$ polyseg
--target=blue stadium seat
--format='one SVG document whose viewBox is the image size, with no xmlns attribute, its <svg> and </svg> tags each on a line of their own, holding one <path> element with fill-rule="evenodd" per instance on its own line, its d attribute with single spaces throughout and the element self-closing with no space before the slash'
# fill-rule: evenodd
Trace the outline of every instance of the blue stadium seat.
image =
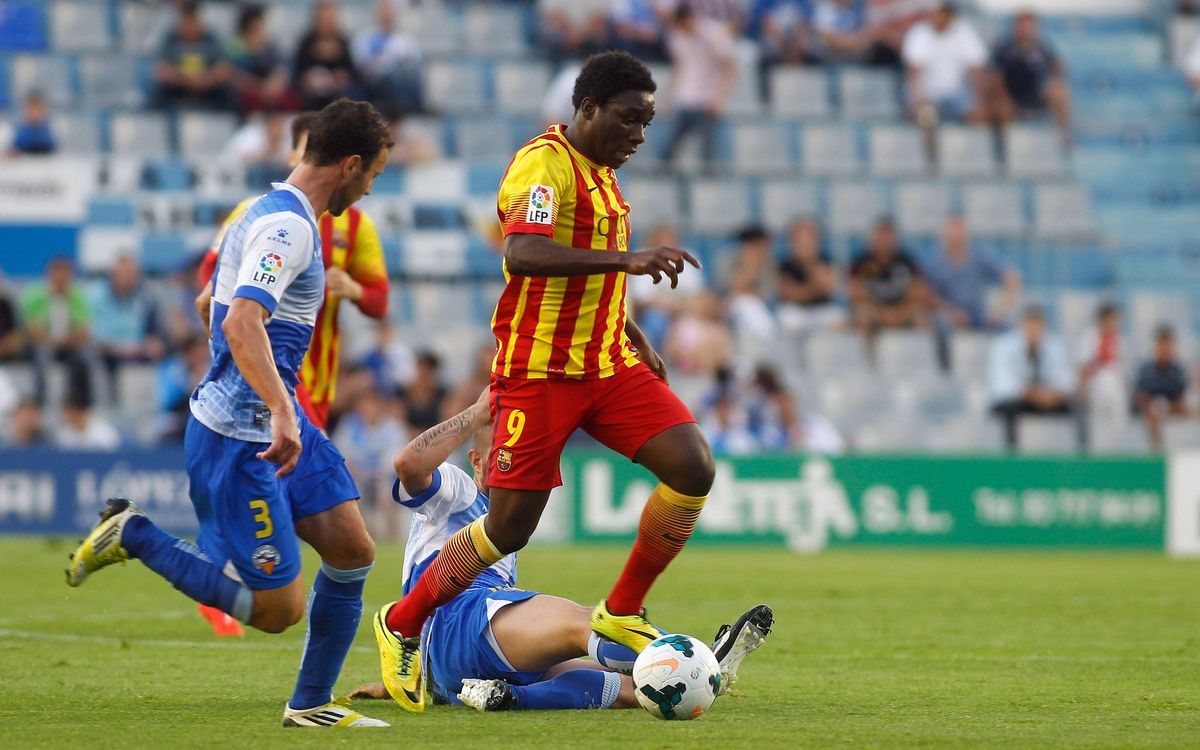
<svg viewBox="0 0 1200 750">
<path fill-rule="evenodd" d="M 790 128 L 782 123 L 766 121 L 742 121 L 732 125 L 731 139 L 732 161 L 730 165 L 735 171 L 745 174 L 775 174 L 791 172 L 795 169 L 796 159 L 793 150 L 795 140 Z"/>
<path fill-rule="evenodd" d="M 10 106 L 12 97 L 10 93 L 9 79 L 10 75 L 8 58 L 4 56 L 0 56 L 0 110 L 5 110 Z"/>
<path fill-rule="evenodd" d="M 413 227 L 417 230 L 461 230 L 467 228 L 467 222 L 462 207 L 456 204 L 424 203 L 417 203 L 412 207 Z"/>
<path fill-rule="evenodd" d="M 144 103 L 143 84 L 139 61 L 131 56 L 116 54 L 82 56 L 79 62 L 83 102 L 88 108 L 102 110 L 125 109 L 137 109 Z"/>
<path fill-rule="evenodd" d="M 36 0 L 7 0 L 0 9 L 0 47 L 0 51 L 11 52 L 36 52 L 46 50 L 48 45 L 47 23 L 44 4 Z"/>
<path fill-rule="evenodd" d="M 937 130 L 937 155 L 938 171 L 942 176 L 960 178 L 989 178 L 995 176 L 997 169 L 995 154 L 995 145 L 989 128 L 982 126 L 944 125 Z"/>
<path fill-rule="evenodd" d="M 681 193 L 678 182 L 673 178 L 637 176 L 624 181 L 621 186 L 623 195 L 634 211 L 633 219 L 638 228 L 648 228 L 652 224 L 664 222 L 676 225 L 680 224 L 682 215 L 681 206 Z"/>
<path fill-rule="evenodd" d="M 913 125 L 875 125 L 869 131 L 869 146 L 871 170 L 874 174 L 892 177 L 922 176 L 929 173 L 929 164 L 925 144 L 921 131 Z"/>
<path fill-rule="evenodd" d="M 402 239 L 402 260 L 398 270 L 402 275 L 429 278 L 454 277 L 462 274 L 466 269 L 466 253 L 468 242 L 466 235 L 460 231 L 415 231 L 406 233 Z M 451 312 L 454 308 L 450 305 L 445 305 L 444 312 Z"/>
<path fill-rule="evenodd" d="M 172 272 L 181 266 L 192 254 L 192 250 L 182 236 L 174 231 L 169 233 L 149 233 L 143 236 L 140 248 L 140 259 L 144 270 L 148 273 L 159 273 L 163 274 Z"/>
<path fill-rule="evenodd" d="M 1086 188 L 1070 183 L 1066 184 L 1047 184 L 1035 186 L 1033 204 L 1033 226 L 1035 235 L 1044 239 L 1068 239 L 1089 238 L 1095 235 L 1096 228 L 1091 216 L 1090 200 Z"/>
<path fill-rule="evenodd" d="M 950 214 L 953 206 L 950 195 L 950 185 L 940 181 L 899 182 L 894 189 L 895 218 L 899 229 L 903 235 L 936 236 L 941 232 L 946 219 Z"/>
<path fill-rule="evenodd" d="M 177 115 L 176 124 L 178 135 L 179 150 L 189 158 L 204 159 L 216 156 L 224 150 L 237 129 L 237 121 L 234 115 L 225 113 L 194 111 L 184 111 Z"/>
<path fill-rule="evenodd" d="M 102 120 L 89 112 L 74 113 L 70 112 L 57 112 L 51 115 L 52 126 L 61 153 L 85 156 L 91 156 L 100 152 L 104 134 Z"/>
<path fill-rule="evenodd" d="M 838 102 L 843 116 L 855 120 L 893 120 L 899 118 L 902 112 L 899 95 L 900 88 L 897 76 L 891 71 L 869 68 L 846 67 L 841 69 L 837 79 Z"/>
<path fill-rule="evenodd" d="M 472 5 L 466 8 L 464 28 L 465 36 L 465 48 L 473 53 L 493 57 L 509 57 L 516 58 L 527 56 L 528 48 L 526 41 L 528 34 L 527 15 L 524 8 L 509 5 L 485 4 Z"/>
<path fill-rule="evenodd" d="M 827 119 L 831 113 L 829 86 L 829 78 L 822 69 L 799 68 L 790 66 L 776 66 L 771 69 L 769 76 L 770 102 L 770 111 L 774 117 L 792 119 Z"/>
<path fill-rule="evenodd" d="M 775 233 L 782 232 L 795 221 L 802 218 L 815 218 L 821 215 L 818 188 L 812 183 L 789 179 L 781 179 L 761 182 L 759 188 L 759 200 L 761 219 L 764 226 L 769 232 Z"/>
<path fill-rule="evenodd" d="M 479 117 L 460 116 L 452 120 L 451 128 L 454 144 L 454 155 L 469 162 L 478 160 L 489 161 L 503 161 L 511 159 L 519 144 L 513 121 L 505 116 L 488 115 Z"/>
<path fill-rule="evenodd" d="M 77 259 L 81 270 L 86 273 L 104 273 L 110 268 L 117 257 L 123 254 L 138 254 L 141 242 L 141 235 L 137 230 L 129 227 L 86 226 L 79 232 Z"/>
<path fill-rule="evenodd" d="M 10 87 L 12 99 L 18 100 L 31 90 L 42 91 L 54 108 L 68 107 L 77 99 L 77 77 L 73 60 L 68 56 L 53 54 L 41 55 L 21 54 L 12 59 L 10 71 Z"/>
<path fill-rule="evenodd" d="M 132 226 L 136 219 L 136 211 L 132 201 L 124 197 L 97 196 L 89 199 L 85 224 L 91 226 Z"/>
<path fill-rule="evenodd" d="M 111 115 L 109 126 L 111 152 L 118 155 L 127 155 L 154 158 L 166 156 L 172 152 L 172 141 L 171 124 L 168 116 L 161 112 L 121 112 Z"/>
<path fill-rule="evenodd" d="M 467 194 L 468 169 L 464 163 L 456 161 L 444 161 L 410 166 L 405 169 L 403 190 L 406 195 L 418 196 L 425 200 L 457 201 Z"/>
<path fill-rule="evenodd" d="M 294 50 L 302 36 L 311 23 L 312 9 L 310 4 L 301 2 L 276 3 L 271 4 L 266 16 L 267 32 L 270 39 L 282 49 L 287 50 Z"/>
<path fill-rule="evenodd" d="M 834 125 L 811 125 L 804 127 L 801 133 L 801 159 L 804 171 L 808 176 L 820 176 L 843 177 L 861 174 L 863 162 L 860 153 L 858 132 L 852 127 L 841 123 Z"/>
<path fill-rule="evenodd" d="M 1021 192 L 1016 184 L 1008 182 L 991 182 L 985 183 L 966 184 L 962 188 L 962 209 L 971 231 L 974 235 L 989 237 L 1016 238 L 1024 235 L 1026 231 L 1026 223 Z"/>
<path fill-rule="evenodd" d="M 143 172 L 142 187 L 148 190 L 174 192 L 190 190 L 195 182 L 195 173 L 191 166 L 186 162 L 179 159 L 167 158 L 159 160 L 148 161 L 145 165 Z"/>
<path fill-rule="evenodd" d="M 1007 127 L 1004 140 L 1008 175 L 1015 178 L 1033 178 L 1038 179 L 1055 178 L 1066 176 L 1068 169 L 1058 135 L 1051 127 L 1042 125 L 1017 124 Z"/>
<path fill-rule="evenodd" d="M 55 0 L 50 6 L 51 37 L 56 50 L 67 52 L 98 52 L 108 50 L 112 45 L 109 7 L 107 3 L 96 0 Z"/>
<path fill-rule="evenodd" d="M 474 62 L 447 62 L 431 61 L 425 67 L 425 90 L 428 103 L 435 111 L 451 113 L 475 113 L 488 111 L 491 106 L 487 76 L 487 71 L 482 64 Z"/>
<path fill-rule="evenodd" d="M 688 182 L 689 226 L 697 231 L 709 234 L 730 234 L 757 219 L 752 204 L 749 185 L 744 181 L 733 179 L 701 179 Z"/>
<path fill-rule="evenodd" d="M 137 54 L 152 54 L 156 53 L 174 18 L 174 11 L 169 4 L 157 3 L 121 2 L 116 4 L 119 12 L 116 38 L 125 52 Z M 275 4 L 268 16 L 268 25 L 270 38 L 285 48 L 291 49 L 293 45 L 286 43 L 293 40 L 286 40 L 269 28 L 271 17 L 279 13 L 281 5 Z"/>
<path fill-rule="evenodd" d="M 552 73 L 548 64 L 537 60 L 529 59 L 517 62 L 507 61 L 497 63 L 494 69 L 496 100 L 496 104 L 501 112 L 525 115 L 536 115 L 540 113 L 543 98 L 552 78 Z"/>
<path fill-rule="evenodd" d="M 828 206 L 827 221 L 829 230 L 832 234 L 859 236 L 865 235 L 878 218 L 889 213 L 887 203 L 878 185 L 872 181 L 831 183 L 828 193 Z"/>
</svg>

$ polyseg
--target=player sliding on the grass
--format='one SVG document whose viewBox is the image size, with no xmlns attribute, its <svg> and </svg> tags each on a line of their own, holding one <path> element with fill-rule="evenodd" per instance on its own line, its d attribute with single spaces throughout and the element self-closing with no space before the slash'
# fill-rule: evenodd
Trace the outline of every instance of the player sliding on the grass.
<svg viewBox="0 0 1200 750">
<path fill-rule="evenodd" d="M 630 671 L 637 654 L 592 632 L 592 610 L 565 599 L 516 588 L 517 556 L 510 553 L 488 567 L 466 589 L 434 612 L 422 631 L 426 675 L 436 701 L 467 704 L 479 710 L 618 708 L 638 707 L 630 676 L 616 673 Z M 489 502 L 482 478 L 492 443 L 487 389 L 473 406 L 420 435 L 395 455 L 394 499 L 414 512 L 403 565 L 403 592 L 408 593 L 422 572 L 434 562 L 447 539 L 488 512 Z M 722 667 L 724 687 L 733 682 L 742 659 L 762 643 L 773 622 L 770 608 L 760 604 L 720 633 L 713 649 Z M 454 450 L 470 440 L 472 476 L 446 460 Z M 351 697 L 387 698 L 382 682 L 362 686 Z M 581 659 L 589 653 L 595 661 Z"/>
<path fill-rule="evenodd" d="M 358 491 L 336 447 L 302 413 L 293 394 L 327 285 L 316 218 L 327 210 L 337 216 L 365 194 L 386 165 L 391 142 L 388 126 L 370 104 L 342 99 L 325 107 L 312 123 L 304 159 L 282 183 L 250 205 L 224 235 L 214 283 L 210 330 L 213 364 L 191 398 L 185 445 L 189 491 L 209 553 L 163 532 L 126 499 L 110 499 L 99 524 L 77 548 L 67 572 L 68 585 L 79 586 L 91 572 L 136 557 L 195 601 L 217 608 L 260 630 L 278 634 L 299 621 L 307 609 L 297 535 L 313 546 L 323 561 L 307 600 L 308 627 L 296 688 L 284 712 L 284 726 L 387 726 L 332 701 L 332 691 L 361 617 L 363 584 L 374 560 L 374 546 L 357 507 Z M 238 581 L 222 572 L 226 559 L 234 565 Z"/>
<path fill-rule="evenodd" d="M 456 532 L 398 602 L 384 607 L 375 618 L 383 681 L 393 699 L 408 711 L 424 710 L 419 636 L 429 615 L 464 591 L 487 568 L 524 546 L 537 525 L 552 489 L 560 484 L 559 462 L 565 442 L 580 427 L 606 446 L 649 468 L 660 481 L 644 508 L 632 554 L 610 593 L 593 610 L 591 627 L 597 633 L 639 652 L 658 635 L 641 608 L 648 589 L 690 538 L 715 476 L 711 453 L 693 415 L 667 385 L 664 363 L 625 311 L 626 274 L 648 275 L 675 285 L 686 264 L 700 265 L 687 251 L 665 247 L 629 253 L 629 211 L 614 174 L 642 144 L 654 111 L 655 83 L 645 65 L 626 53 L 610 52 L 589 57 L 576 81 L 573 96 L 575 115 L 570 126 L 554 125 L 517 152 L 501 183 L 497 206 L 505 238 L 504 267 L 507 283 L 492 320 L 498 342 L 491 395 L 494 438 L 486 460 L 485 483 L 490 491 L 490 512 Z"/>
</svg>

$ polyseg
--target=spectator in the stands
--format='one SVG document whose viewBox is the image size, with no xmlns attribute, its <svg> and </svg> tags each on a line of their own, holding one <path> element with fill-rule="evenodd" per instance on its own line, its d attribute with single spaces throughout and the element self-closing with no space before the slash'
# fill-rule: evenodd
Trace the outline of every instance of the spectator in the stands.
<svg viewBox="0 0 1200 750">
<path fill-rule="evenodd" d="M 925 328 L 929 322 L 926 312 L 928 295 L 926 284 L 915 261 L 900 245 L 895 226 L 890 217 L 878 220 L 871 232 L 868 248 L 852 263 L 849 282 L 849 293 L 853 325 L 870 334 L 880 329 Z"/>
<path fill-rule="evenodd" d="M 329 103 L 344 96 L 356 99 L 360 92 L 359 74 L 351 55 L 349 41 L 342 29 L 338 17 L 336 4 L 328 0 L 322 0 L 314 5 L 311 25 L 299 42 L 293 67 L 295 81 L 304 109 L 319 110 Z"/>
<path fill-rule="evenodd" d="M 613 0 L 609 16 L 613 47 L 628 52 L 646 62 L 665 62 L 667 58 L 665 43 L 665 20 L 673 8 L 670 0 Z"/>
<path fill-rule="evenodd" d="M 715 373 L 715 391 L 707 398 L 699 417 L 699 424 L 714 453 L 719 456 L 730 455 L 744 455 L 758 452 L 762 449 L 749 426 L 749 413 L 741 402 L 731 370 L 723 368 Z"/>
<path fill-rule="evenodd" d="M 126 363 L 158 361 L 165 353 L 156 301 L 142 280 L 140 265 L 132 256 L 124 254 L 116 258 L 107 278 L 92 286 L 90 297 L 93 339 L 101 361 L 105 367 L 115 396 L 117 369 Z"/>
<path fill-rule="evenodd" d="M 49 105 L 43 94 L 38 91 L 30 91 L 23 99 L 20 116 L 11 129 L 11 143 L 6 147 L 10 155 L 40 155 L 51 154 L 57 150 L 57 141 L 50 120 Z"/>
<path fill-rule="evenodd" d="M 1153 358 L 1142 364 L 1137 373 L 1133 396 L 1133 408 L 1145 420 L 1150 439 L 1151 445 L 1157 448 L 1162 446 L 1162 425 L 1167 418 L 1187 416 L 1188 411 L 1185 399 L 1189 386 L 1189 379 L 1178 359 L 1174 329 L 1168 325 L 1161 325 L 1155 330 Z"/>
<path fill-rule="evenodd" d="M 204 253 L 196 253 L 186 259 L 173 270 L 166 284 L 163 307 L 164 331 L 171 349 L 176 350 L 181 348 L 194 336 L 199 335 L 207 339 L 207 321 L 200 321 L 195 304 L 195 300 L 205 283 L 200 277 L 198 270 L 204 257 Z"/>
<path fill-rule="evenodd" d="M 813 45 L 815 40 L 810 23 L 811 6 L 809 0 L 755 0 L 750 9 L 747 25 L 749 36 L 758 43 L 763 62 L 769 65 L 780 64 L 794 65 L 818 62 Z"/>
<path fill-rule="evenodd" d="M 389 152 L 388 164 L 393 165 L 401 165 L 418 164 L 440 159 L 442 152 L 440 145 L 421 131 L 407 124 L 404 116 L 383 111 L 388 120 L 392 135 L 393 144 Z"/>
<path fill-rule="evenodd" d="M 392 393 L 407 386 L 415 378 L 416 358 L 410 347 L 394 335 L 394 330 L 389 320 L 385 318 L 376 322 L 374 341 L 371 347 L 362 358 L 361 365 L 370 370 L 374 377 L 374 387 L 384 393 Z"/>
<path fill-rule="evenodd" d="M 1078 369 L 1079 404 L 1086 407 L 1093 419 L 1122 420 L 1128 413 L 1128 397 L 1124 374 L 1123 358 L 1125 354 L 1120 312 L 1115 304 L 1105 303 L 1098 308 L 1095 323 L 1082 333 L 1076 349 L 1076 362 Z"/>
<path fill-rule="evenodd" d="M 1014 21 L 1011 34 L 999 43 L 992 52 L 993 78 L 991 84 L 994 107 L 1001 122 L 1044 113 L 1048 110 L 1053 116 L 1064 143 L 1071 144 L 1071 108 L 1070 91 L 1061 59 L 1045 37 L 1041 33 L 1038 15 L 1027 11 L 1018 14 Z"/>
<path fill-rule="evenodd" d="M 390 493 L 395 474 L 392 461 L 398 446 L 404 445 L 411 439 L 410 430 L 397 413 L 397 404 L 377 391 L 370 388 L 358 394 L 351 410 L 341 418 L 332 436 L 360 490 L 365 517 L 377 528 L 386 528 L 386 516 L 394 516 L 394 506 L 390 501 Z M 395 529 L 387 529 L 389 536 L 395 536 Z"/>
<path fill-rule="evenodd" d="M 120 446 L 121 438 L 114 426 L 93 410 L 91 395 L 86 388 L 71 388 L 63 404 L 60 417 L 55 423 L 52 433 L 52 441 L 56 447 L 69 450 L 100 451 L 114 451 Z"/>
<path fill-rule="evenodd" d="M 820 224 L 814 217 L 795 221 L 788 230 L 788 254 L 778 265 L 778 321 L 782 330 L 795 332 L 842 327 L 846 322 L 846 311 L 836 300 L 839 284 L 838 271 L 822 250 L 823 232 Z"/>
<path fill-rule="evenodd" d="M 154 69 L 157 103 L 164 107 L 180 106 L 225 109 L 231 107 L 234 67 L 226 57 L 221 42 L 204 26 L 200 16 L 199 3 L 192 0 L 184 0 L 179 7 L 177 25 L 167 35 L 158 54 Z"/>
<path fill-rule="evenodd" d="M 727 282 L 727 302 L 735 335 L 739 343 L 755 340 L 760 341 L 774 338 L 777 326 L 768 302 L 774 299 L 778 288 L 778 270 L 772 254 L 771 238 L 762 227 L 755 225 L 740 230 L 735 237 L 736 246 L 727 256 L 723 277 Z"/>
<path fill-rule="evenodd" d="M 989 354 L 988 389 L 993 412 L 1004 419 L 1007 445 L 1011 448 L 1016 447 L 1018 418 L 1025 414 L 1068 415 L 1072 410 L 1071 394 L 1076 383 L 1067 349 L 1056 335 L 1048 331 L 1044 313 L 1039 307 L 1030 307 L 1024 313 L 1020 325 L 993 340 Z"/>
<path fill-rule="evenodd" d="M 423 110 L 423 54 L 421 45 L 417 37 L 400 31 L 395 0 L 378 0 L 376 4 L 376 25 L 355 35 L 352 44 L 352 57 L 364 81 L 367 96 L 380 110 L 398 113 L 411 113 Z"/>
<path fill-rule="evenodd" d="M 874 31 L 866 26 L 865 7 L 857 0 L 818 0 L 813 4 L 812 31 L 814 38 L 812 49 L 814 55 L 823 62 L 857 62 L 869 64 L 895 64 L 895 52 L 878 40 Z"/>
<path fill-rule="evenodd" d="M 0 362 L 12 359 L 21 355 L 24 345 L 21 332 L 17 298 L 15 293 L 1 272 L 0 275 Z"/>
<path fill-rule="evenodd" d="M 226 43 L 225 52 L 234 67 L 233 83 L 239 109 L 245 113 L 269 109 L 293 110 L 299 108 L 299 99 L 291 88 L 287 62 L 266 33 L 266 9 L 260 4 L 247 4 L 239 10 L 236 35 Z"/>
<path fill-rule="evenodd" d="M 965 218 L 955 215 L 947 219 L 942 232 L 942 255 L 924 270 L 933 294 L 939 326 L 945 328 L 981 330 L 1006 325 L 1018 304 L 1021 288 L 1021 279 L 1017 270 L 973 248 Z M 997 286 L 1002 289 L 997 305 L 989 311 L 986 303 L 989 290 Z"/>
<path fill-rule="evenodd" d="M 17 404 L 12 413 L 9 428 L 6 432 L 0 432 L 0 444 L 7 449 L 36 447 L 46 445 L 49 441 L 41 411 L 36 402 L 31 399 L 22 399 Z"/>
<path fill-rule="evenodd" d="M 717 136 L 720 123 L 737 74 L 737 65 L 732 38 L 728 30 L 718 21 L 696 15 L 687 4 L 679 6 L 673 14 L 667 37 L 667 44 L 672 64 L 670 105 L 674 116 L 673 127 L 665 143 L 662 157 L 664 162 L 671 162 L 685 139 L 694 132 L 701 138 L 703 158 L 707 167 L 712 168 L 717 160 Z"/>
<path fill-rule="evenodd" d="M 182 342 L 178 352 L 161 363 L 156 380 L 159 388 L 159 404 L 160 436 L 164 439 L 177 442 L 182 440 L 190 410 L 190 396 L 209 368 L 211 361 L 207 337 L 200 335 L 194 335 Z"/>
<path fill-rule="evenodd" d="M 236 131 L 220 155 L 220 162 L 229 168 L 262 167 L 274 167 L 283 173 L 293 150 L 289 130 L 289 114 L 278 109 L 253 115 Z"/>
<path fill-rule="evenodd" d="M 443 405 L 447 395 L 447 390 L 442 381 L 440 358 L 430 350 L 418 353 L 414 377 L 409 384 L 397 392 L 400 401 L 403 405 L 408 423 L 417 434 L 442 421 Z"/>
<path fill-rule="evenodd" d="M 922 127 L 931 128 L 941 121 L 968 122 L 984 122 L 988 112 L 984 89 L 987 58 L 987 49 L 982 38 L 969 21 L 961 17 L 954 3 L 945 1 L 927 22 L 916 23 L 906 34 L 903 46 L 903 59 L 908 71 L 907 78 L 909 102 L 912 116 Z"/>
<path fill-rule="evenodd" d="M 73 262 L 68 257 L 58 256 L 46 263 L 45 280 L 27 288 L 23 297 L 21 317 L 33 355 L 35 379 L 35 399 L 39 405 L 45 404 L 47 370 L 52 362 L 62 362 L 67 368 L 67 378 L 71 388 L 78 390 L 90 389 L 89 363 L 91 342 L 91 316 L 86 296 L 75 282 Z"/>
<path fill-rule="evenodd" d="M 669 284 L 660 283 L 655 284 L 652 277 L 646 275 L 628 276 L 626 281 L 628 297 L 634 308 L 638 325 L 656 350 L 664 351 L 666 336 L 672 321 L 690 297 L 705 291 L 705 277 L 703 272 L 679 274 L 677 288 L 671 289 Z M 667 223 L 661 223 L 651 227 L 643 243 L 639 235 L 635 237 L 639 247 L 647 249 L 666 247 L 687 249 L 674 225 Z"/>
<path fill-rule="evenodd" d="M 812 453 L 837 454 L 844 451 L 845 443 L 835 426 L 824 417 L 800 409 L 796 400 L 784 385 L 777 370 L 770 366 L 761 364 L 756 367 L 747 398 L 748 427 L 762 450 L 801 450 Z"/>
<path fill-rule="evenodd" d="M 729 364 L 733 356 L 733 338 L 729 327 L 725 320 L 720 300 L 710 292 L 705 291 L 691 296 L 683 302 L 666 335 L 664 353 L 673 368 L 684 374 L 709 374 Z"/>
<path fill-rule="evenodd" d="M 899 67 L 903 64 L 901 52 L 905 36 L 910 28 L 915 24 L 928 19 L 941 3 L 941 0 L 866 0 L 864 4 L 865 8 L 865 30 L 876 43 L 874 59 L 867 61 L 873 64 L 885 66 Z"/>
<path fill-rule="evenodd" d="M 537 0 L 540 46 L 554 61 L 569 58 L 581 58 L 607 49 L 609 45 L 608 14 L 610 0 Z"/>
</svg>

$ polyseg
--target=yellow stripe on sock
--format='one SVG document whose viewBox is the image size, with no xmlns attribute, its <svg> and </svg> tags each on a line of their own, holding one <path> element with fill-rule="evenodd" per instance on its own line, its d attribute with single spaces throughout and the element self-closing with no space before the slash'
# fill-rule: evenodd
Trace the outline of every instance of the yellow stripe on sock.
<svg viewBox="0 0 1200 750">
<path fill-rule="evenodd" d="M 655 491 L 666 503 L 687 509 L 698 510 L 704 506 L 708 496 L 697 497 L 686 495 L 678 492 L 672 489 L 664 483 L 659 483 Z"/>
<path fill-rule="evenodd" d="M 471 523 L 468 529 L 471 541 L 483 562 L 489 566 L 499 561 L 504 556 L 495 546 L 486 534 L 484 527 L 485 515 Z"/>
</svg>

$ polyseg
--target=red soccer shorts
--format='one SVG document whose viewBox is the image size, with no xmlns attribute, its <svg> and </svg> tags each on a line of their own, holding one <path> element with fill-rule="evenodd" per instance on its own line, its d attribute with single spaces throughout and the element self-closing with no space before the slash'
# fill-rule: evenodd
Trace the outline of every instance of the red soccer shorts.
<svg viewBox="0 0 1200 750">
<path fill-rule="evenodd" d="M 493 441 L 484 480 L 488 486 L 511 489 L 548 491 L 562 484 L 560 469 L 561 452 L 570 437 L 579 427 L 607 447 L 631 459 L 650 438 L 671 427 L 697 421 L 687 406 L 644 364 L 640 363 L 609 378 L 590 380 L 552 379 L 527 380 L 492 376 L 491 411 L 493 419 Z"/>
</svg>

